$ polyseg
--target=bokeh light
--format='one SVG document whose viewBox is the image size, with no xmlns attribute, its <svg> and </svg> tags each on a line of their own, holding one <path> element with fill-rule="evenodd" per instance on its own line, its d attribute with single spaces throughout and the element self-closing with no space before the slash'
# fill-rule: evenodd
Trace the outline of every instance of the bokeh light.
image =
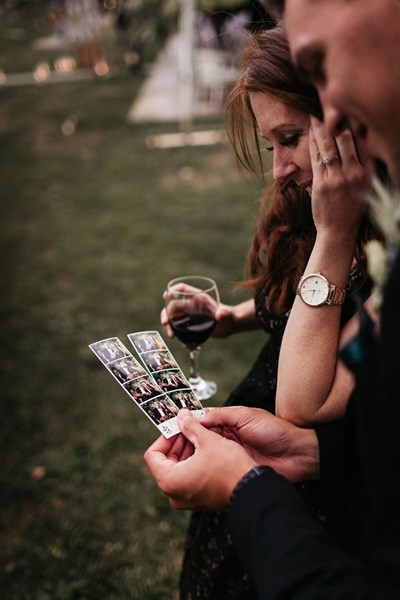
<svg viewBox="0 0 400 600">
<path fill-rule="evenodd" d="M 131 50 L 127 51 L 123 54 L 123 60 L 125 64 L 128 68 L 133 68 L 137 66 L 140 62 L 140 56 L 138 52 Z"/>
<path fill-rule="evenodd" d="M 78 118 L 76 115 L 72 114 L 73 115 L 70 115 L 65 119 L 61 125 L 61 133 L 66 136 L 70 136 L 74 134 L 78 123 Z"/>
<path fill-rule="evenodd" d="M 106 76 L 109 72 L 109 66 L 107 62 L 105 61 L 100 61 L 95 64 L 94 69 L 96 75 L 101 76 Z"/>
<path fill-rule="evenodd" d="M 66 56 L 64 56 L 59 58 L 54 61 L 54 67 L 56 71 L 62 73 L 66 73 L 72 71 L 76 68 L 76 62 L 74 58 Z"/>
<path fill-rule="evenodd" d="M 50 67 L 48 63 L 39 63 L 36 67 L 33 73 L 33 78 L 34 76 L 35 81 L 40 82 L 45 81 L 49 75 L 50 73 Z"/>
</svg>

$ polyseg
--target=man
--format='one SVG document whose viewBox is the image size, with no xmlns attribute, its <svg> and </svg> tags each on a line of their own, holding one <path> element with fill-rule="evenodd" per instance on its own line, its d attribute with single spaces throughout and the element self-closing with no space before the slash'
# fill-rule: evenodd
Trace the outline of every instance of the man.
<svg viewBox="0 0 400 600">
<path fill-rule="evenodd" d="M 218 429 L 222 436 L 203 427 L 184 411 L 178 417 L 183 435 L 169 440 L 159 439 L 146 453 L 146 462 L 174 508 L 221 507 L 230 503 L 230 520 L 235 548 L 255 582 L 259 598 L 376 598 L 400 598 L 400 481 L 395 469 L 400 462 L 399 344 L 400 334 L 400 262 L 398 256 L 388 282 L 382 311 L 380 340 L 371 340 L 370 323 L 364 323 L 353 365 L 357 381 L 357 388 L 344 423 L 304 430 L 254 409 L 234 408 L 214 409 L 207 413 L 203 425 Z M 285 19 L 294 60 L 299 68 L 318 88 L 324 108 L 325 122 L 332 136 L 349 123 L 359 139 L 379 159 L 385 161 L 395 182 L 400 176 L 400 79 L 396 75 L 400 57 L 400 0 L 287 0 L 275 3 L 285 10 Z M 311 517 L 290 482 L 320 477 L 322 495 L 334 520 L 335 536 L 328 533 Z"/>
<path fill-rule="evenodd" d="M 399 142 L 400 120 L 399 102 L 400 86 L 397 75 L 400 56 L 400 3 L 396 0 L 286 0 L 285 22 L 294 61 L 304 75 L 317 87 L 324 109 L 324 120 L 331 135 L 337 134 L 348 118 L 354 131 L 373 153 L 386 162 L 392 175 L 398 178 L 400 171 L 400 146 Z M 338 30 L 341 37 L 336 38 Z"/>
</svg>

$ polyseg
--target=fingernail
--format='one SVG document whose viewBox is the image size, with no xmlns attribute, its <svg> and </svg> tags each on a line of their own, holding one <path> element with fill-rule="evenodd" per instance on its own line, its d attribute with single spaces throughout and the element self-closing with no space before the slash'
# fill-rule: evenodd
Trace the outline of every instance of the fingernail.
<svg viewBox="0 0 400 600">
<path fill-rule="evenodd" d="M 180 421 L 184 421 L 189 419 L 193 419 L 193 417 L 188 409 L 181 409 L 178 414 L 178 418 Z"/>
</svg>

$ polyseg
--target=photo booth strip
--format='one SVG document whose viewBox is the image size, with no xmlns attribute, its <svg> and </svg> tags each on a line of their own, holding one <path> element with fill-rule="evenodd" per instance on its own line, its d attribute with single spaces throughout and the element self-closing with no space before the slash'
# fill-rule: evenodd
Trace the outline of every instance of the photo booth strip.
<svg viewBox="0 0 400 600">
<path fill-rule="evenodd" d="M 112 337 L 90 344 L 89 347 L 123 389 L 165 437 L 169 438 L 179 433 L 179 429 L 176 418 L 179 409 L 184 407 L 192 410 L 197 414 L 203 414 L 204 410 L 201 404 L 195 397 L 185 377 L 179 368 L 158 332 L 151 331 L 133 334 L 136 344 L 131 340 L 145 366 L 141 365 L 132 354 L 117 337 Z M 147 356 L 148 369 L 142 355 L 149 352 L 155 353 L 155 357 Z M 152 339 L 153 345 L 150 349 L 148 347 Z M 157 355 L 158 350 L 162 355 Z M 137 350 L 140 344 L 141 350 Z"/>
<path fill-rule="evenodd" d="M 196 397 L 188 381 L 167 346 L 165 342 L 158 331 L 144 331 L 134 333 L 128 334 L 128 338 L 134 347 L 145 367 L 158 385 L 178 409 L 185 408 L 194 411 L 195 415 L 205 414 L 202 404 Z"/>
</svg>

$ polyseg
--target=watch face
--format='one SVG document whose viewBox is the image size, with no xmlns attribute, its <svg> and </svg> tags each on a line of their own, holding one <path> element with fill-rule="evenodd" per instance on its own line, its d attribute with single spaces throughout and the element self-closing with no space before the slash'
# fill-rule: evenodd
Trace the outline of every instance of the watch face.
<svg viewBox="0 0 400 600">
<path fill-rule="evenodd" d="M 303 301 L 310 306 L 318 306 L 325 303 L 329 294 L 329 285 L 327 280 L 323 276 L 316 274 L 305 276 L 302 281 L 299 289 L 299 293 Z"/>
</svg>

